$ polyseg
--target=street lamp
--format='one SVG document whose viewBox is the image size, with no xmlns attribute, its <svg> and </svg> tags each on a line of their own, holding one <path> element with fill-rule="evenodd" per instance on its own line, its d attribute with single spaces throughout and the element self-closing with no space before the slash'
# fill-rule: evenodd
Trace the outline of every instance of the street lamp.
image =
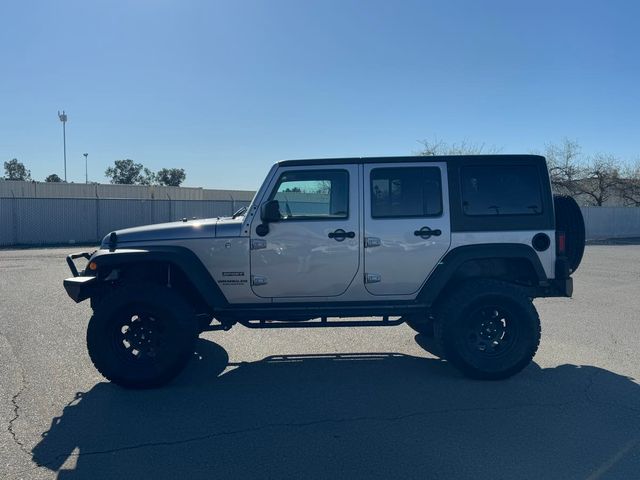
<svg viewBox="0 0 640 480">
<path fill-rule="evenodd" d="M 64 178 L 65 182 L 67 182 L 67 178 L 66 155 L 66 128 L 67 116 L 63 109 L 63 111 L 61 114 L 58 110 L 58 116 L 63 125 L 63 144 L 64 166 Z"/>
<path fill-rule="evenodd" d="M 88 184 L 88 176 L 87 161 L 88 153 L 84 153 L 83 155 L 85 158 L 85 183 Z"/>
</svg>

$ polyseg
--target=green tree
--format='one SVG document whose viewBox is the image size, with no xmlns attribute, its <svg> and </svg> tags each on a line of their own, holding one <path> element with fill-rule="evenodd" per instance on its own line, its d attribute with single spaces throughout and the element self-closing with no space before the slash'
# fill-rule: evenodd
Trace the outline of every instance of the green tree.
<svg viewBox="0 0 640 480">
<path fill-rule="evenodd" d="M 155 173 L 149 169 L 145 167 L 144 166 L 143 171 L 143 172 L 140 177 L 139 184 L 142 185 L 152 185 L 157 184 L 157 180 L 156 179 L 157 177 Z"/>
<path fill-rule="evenodd" d="M 113 167 L 106 168 L 105 176 L 109 177 L 112 184 L 145 185 L 149 185 L 153 183 L 155 177 L 153 173 L 141 164 L 137 163 L 130 159 L 125 159 L 121 160 L 116 160 Z"/>
<path fill-rule="evenodd" d="M 30 170 L 26 169 L 25 165 L 21 162 L 20 162 L 15 158 L 11 160 L 4 162 L 5 180 L 27 181 L 31 180 Z"/>
<path fill-rule="evenodd" d="M 50 183 L 58 183 L 62 182 L 62 180 L 57 174 L 53 173 L 45 178 L 45 182 Z"/>
<path fill-rule="evenodd" d="M 179 186 L 185 181 L 186 175 L 184 169 L 174 168 L 166 169 L 168 168 L 164 168 L 159 170 L 155 176 L 155 180 L 158 185 L 167 186 Z"/>
</svg>

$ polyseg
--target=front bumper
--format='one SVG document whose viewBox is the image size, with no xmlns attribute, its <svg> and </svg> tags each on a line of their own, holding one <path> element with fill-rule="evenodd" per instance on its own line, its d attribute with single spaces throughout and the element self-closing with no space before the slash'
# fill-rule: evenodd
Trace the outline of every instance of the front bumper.
<svg viewBox="0 0 640 480">
<path fill-rule="evenodd" d="M 94 276 L 85 275 L 86 269 L 81 272 L 79 272 L 74 262 L 75 259 L 80 258 L 85 258 L 89 261 L 92 254 L 85 252 L 68 255 L 66 258 L 67 263 L 73 276 L 64 280 L 63 285 L 68 295 L 77 303 L 91 297 L 95 290 L 97 278 Z"/>
<path fill-rule="evenodd" d="M 91 297 L 95 291 L 97 279 L 94 277 L 79 276 L 65 279 L 63 282 L 64 287 L 68 295 L 77 303 Z"/>
</svg>

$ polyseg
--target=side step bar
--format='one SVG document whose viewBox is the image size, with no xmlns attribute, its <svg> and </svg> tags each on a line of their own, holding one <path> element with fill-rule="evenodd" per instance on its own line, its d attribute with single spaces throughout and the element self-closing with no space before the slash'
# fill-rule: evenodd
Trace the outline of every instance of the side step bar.
<svg viewBox="0 0 640 480">
<path fill-rule="evenodd" d="M 257 329 L 282 328 L 316 328 L 339 327 L 358 327 L 381 326 L 396 326 L 405 322 L 400 318 L 393 320 L 386 316 L 379 320 L 330 320 L 326 317 L 322 317 L 317 320 L 305 321 L 281 321 L 259 320 L 241 320 L 238 322 L 248 328 Z"/>
</svg>

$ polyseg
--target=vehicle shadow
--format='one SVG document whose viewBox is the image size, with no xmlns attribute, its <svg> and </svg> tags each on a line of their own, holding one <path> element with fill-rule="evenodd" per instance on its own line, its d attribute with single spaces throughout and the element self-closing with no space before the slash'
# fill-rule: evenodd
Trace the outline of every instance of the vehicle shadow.
<svg viewBox="0 0 640 480">
<path fill-rule="evenodd" d="M 352 478 L 567 479 L 634 478 L 640 471 L 640 386 L 629 378 L 592 366 L 564 365 L 544 370 L 534 364 L 517 376 L 503 382 L 478 382 L 463 378 L 444 361 L 392 353 L 363 353 L 273 356 L 252 363 L 229 364 L 224 348 L 201 338 L 193 362 L 173 384 L 158 390 L 128 391 L 104 382 L 85 392 L 79 392 L 32 450 L 34 461 L 64 479 L 87 478 Z"/>
</svg>

